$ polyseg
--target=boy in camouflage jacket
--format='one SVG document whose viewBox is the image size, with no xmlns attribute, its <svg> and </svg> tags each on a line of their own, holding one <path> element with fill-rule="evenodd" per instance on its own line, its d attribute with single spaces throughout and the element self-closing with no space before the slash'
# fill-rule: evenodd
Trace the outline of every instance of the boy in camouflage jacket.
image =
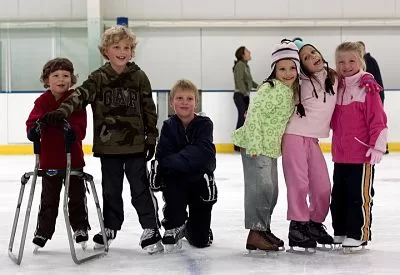
<svg viewBox="0 0 400 275">
<path fill-rule="evenodd" d="M 138 214 L 140 224 L 144 230 L 140 243 L 142 247 L 150 253 L 162 251 L 161 237 L 158 229 L 160 225 L 157 212 L 158 208 L 156 199 L 149 188 L 146 162 L 153 158 L 158 131 L 156 127 L 157 116 L 150 83 L 145 73 L 134 62 L 130 62 L 134 54 L 136 43 L 136 37 L 130 30 L 123 26 L 115 26 L 105 31 L 102 38 L 102 43 L 99 49 L 104 58 L 110 61 L 91 73 L 87 80 L 55 111 L 46 114 L 43 120 L 50 124 L 57 124 L 74 112 L 84 109 L 89 103 L 93 111 L 93 155 L 100 158 L 102 173 L 102 187 L 104 224 L 106 228 L 107 239 L 110 243 L 116 236 L 117 231 L 121 229 L 124 218 L 122 193 L 124 172 L 130 185 L 131 201 Z M 97 246 L 104 245 L 102 236 L 99 232 L 93 239 Z"/>
</svg>

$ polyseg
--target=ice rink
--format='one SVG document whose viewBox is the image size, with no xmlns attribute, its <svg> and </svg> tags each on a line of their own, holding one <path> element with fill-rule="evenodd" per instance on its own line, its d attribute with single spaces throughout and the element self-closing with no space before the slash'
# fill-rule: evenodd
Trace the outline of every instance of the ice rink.
<svg viewBox="0 0 400 275">
<path fill-rule="evenodd" d="M 20 177 L 25 172 L 33 170 L 34 156 L 0 156 L 0 274 L 153 274 L 306 274 L 400 274 L 400 154 L 390 153 L 376 166 L 372 232 L 372 240 L 365 251 L 351 254 L 344 254 L 339 251 L 322 252 L 318 251 L 312 255 L 301 255 L 284 252 L 274 253 L 266 255 L 246 255 L 245 245 L 248 231 L 244 229 L 243 192 L 243 178 L 240 154 L 217 154 L 216 180 L 219 190 L 219 199 L 213 210 L 212 227 L 214 234 L 214 242 L 211 247 L 203 249 L 194 249 L 184 240 L 182 250 L 175 253 L 150 255 L 140 249 L 139 240 L 142 230 L 139 224 L 135 210 L 130 203 L 129 188 L 126 182 L 124 191 L 125 211 L 125 222 L 111 246 L 108 255 L 77 266 L 71 259 L 62 208 L 60 208 L 55 235 L 38 254 L 33 254 L 32 238 L 35 227 L 41 189 L 40 179 L 36 189 L 22 263 L 18 266 L 8 258 L 8 247 L 13 219 L 20 187 Z M 276 235 L 284 239 L 286 246 L 289 223 L 286 219 L 286 190 L 280 163 L 279 165 L 280 192 L 277 206 L 273 215 L 271 228 Z M 85 172 L 92 174 L 95 178 L 96 188 L 101 200 L 101 177 L 99 159 L 87 155 Z M 91 238 L 99 229 L 98 221 L 91 195 L 88 196 L 88 204 L 91 226 L 89 248 L 93 246 Z M 18 253 L 20 236 L 20 229 L 17 234 L 13 252 Z M 332 235 L 331 220 L 329 215 L 324 223 Z M 326 157 L 330 172 L 334 170 L 329 153 Z M 28 183 L 25 192 L 24 202 L 28 198 L 30 187 Z M 163 205 L 161 194 L 157 193 L 160 210 Z M 22 218 L 27 207 L 24 203 L 21 214 Z M 21 218 L 19 224 L 24 223 Z"/>
</svg>

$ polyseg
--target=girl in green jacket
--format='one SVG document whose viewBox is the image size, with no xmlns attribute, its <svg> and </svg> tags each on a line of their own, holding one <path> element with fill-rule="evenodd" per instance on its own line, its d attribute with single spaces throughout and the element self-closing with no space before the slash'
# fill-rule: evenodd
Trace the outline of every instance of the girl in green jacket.
<svg viewBox="0 0 400 275">
<path fill-rule="evenodd" d="M 293 42 L 285 42 L 278 45 L 272 54 L 271 74 L 258 89 L 257 94 L 252 98 L 244 125 L 235 131 L 232 138 L 235 145 L 241 148 L 242 159 L 244 172 L 245 198 L 245 228 L 250 230 L 247 240 L 246 249 L 251 250 L 278 250 L 284 248 L 284 242 L 275 236 L 271 231 L 270 226 L 272 213 L 277 201 L 278 191 L 277 159 L 281 154 L 281 140 L 287 123 L 294 110 L 294 93 L 299 90 L 299 72 L 300 68 L 298 50 Z"/>
</svg>

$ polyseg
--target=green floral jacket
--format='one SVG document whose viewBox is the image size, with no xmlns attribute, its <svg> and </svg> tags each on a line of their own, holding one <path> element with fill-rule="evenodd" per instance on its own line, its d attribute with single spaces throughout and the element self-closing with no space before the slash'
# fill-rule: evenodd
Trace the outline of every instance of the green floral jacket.
<svg viewBox="0 0 400 275">
<path fill-rule="evenodd" d="M 281 140 L 288 121 L 294 110 L 294 99 L 293 90 L 278 80 L 273 80 L 274 86 L 273 88 L 270 83 L 265 83 L 258 88 L 257 93 L 251 100 L 244 125 L 233 132 L 232 138 L 235 145 L 246 149 L 246 153 L 250 155 L 264 155 L 275 159 L 281 155 Z"/>
</svg>

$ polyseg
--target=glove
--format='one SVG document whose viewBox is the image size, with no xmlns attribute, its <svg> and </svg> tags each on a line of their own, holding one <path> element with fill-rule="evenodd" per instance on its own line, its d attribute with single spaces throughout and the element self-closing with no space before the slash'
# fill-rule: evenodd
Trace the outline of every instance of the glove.
<svg viewBox="0 0 400 275">
<path fill-rule="evenodd" d="M 40 136 L 41 138 L 40 132 L 40 128 L 36 127 L 38 126 L 34 126 L 30 128 L 28 132 L 28 139 L 33 142 L 41 141 L 40 140 Z"/>
<path fill-rule="evenodd" d="M 146 143 L 145 146 L 146 161 L 150 161 L 153 157 L 155 153 L 155 145 Z"/>
<path fill-rule="evenodd" d="M 376 82 L 372 75 L 368 74 L 365 74 L 361 77 L 359 87 L 361 88 L 365 88 L 367 92 L 379 92 L 384 89 Z"/>
<path fill-rule="evenodd" d="M 61 111 L 60 110 L 56 110 L 47 113 L 42 117 L 41 122 L 48 125 L 58 125 L 62 124 L 64 119 L 66 118 L 65 114 Z"/>
<path fill-rule="evenodd" d="M 380 151 L 373 148 L 369 148 L 366 154 L 366 157 L 370 157 L 370 164 L 373 165 L 378 164 L 381 160 L 384 153 Z"/>
<path fill-rule="evenodd" d="M 205 202 L 213 204 L 217 201 L 218 193 L 218 192 L 214 177 L 213 175 L 204 174 L 204 185 L 202 186 L 201 191 L 200 198 Z"/>
<path fill-rule="evenodd" d="M 165 187 L 165 185 L 161 175 L 160 175 L 158 166 L 158 162 L 157 160 L 153 160 L 151 161 L 150 170 L 150 188 L 155 192 L 162 191 Z"/>
</svg>

